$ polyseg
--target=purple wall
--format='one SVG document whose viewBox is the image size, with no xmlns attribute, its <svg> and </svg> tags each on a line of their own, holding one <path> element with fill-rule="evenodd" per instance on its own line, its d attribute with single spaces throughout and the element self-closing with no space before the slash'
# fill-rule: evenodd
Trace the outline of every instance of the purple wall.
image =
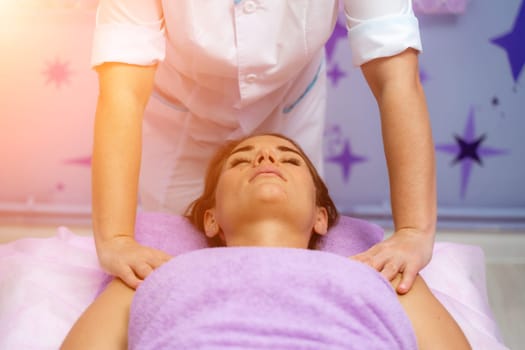
<svg viewBox="0 0 525 350">
<path fill-rule="evenodd" d="M 420 21 L 424 50 L 420 59 L 421 77 L 427 94 L 437 152 L 439 211 L 442 225 L 466 225 L 470 227 L 516 227 L 525 224 L 525 148 L 522 136 L 525 130 L 525 100 L 523 67 L 525 60 L 525 0 L 508 0 L 497 3 L 491 0 L 463 1 L 414 0 Z M 96 100 L 96 75 L 89 67 L 95 1 L 49 1 L 11 0 L 0 3 L 0 49 L 2 59 L 0 67 L 0 218 L 53 217 L 56 222 L 73 217 L 89 219 L 90 206 L 90 165 L 92 126 Z M 344 212 L 370 218 L 389 218 L 389 192 L 380 134 L 377 108 L 358 68 L 352 67 L 346 33 L 341 21 L 327 47 L 327 66 L 329 73 L 329 102 L 325 149 L 327 182 L 339 206 Z"/>
</svg>

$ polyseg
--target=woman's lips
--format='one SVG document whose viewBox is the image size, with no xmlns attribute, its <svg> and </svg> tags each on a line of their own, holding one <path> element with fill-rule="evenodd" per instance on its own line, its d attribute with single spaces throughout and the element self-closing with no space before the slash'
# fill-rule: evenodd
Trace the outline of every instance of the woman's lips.
<svg viewBox="0 0 525 350">
<path fill-rule="evenodd" d="M 279 170 L 278 168 L 271 166 L 261 166 L 256 168 L 254 172 L 249 181 L 250 182 L 260 175 L 272 175 L 280 177 L 282 180 L 286 181 L 282 174 Z"/>
</svg>

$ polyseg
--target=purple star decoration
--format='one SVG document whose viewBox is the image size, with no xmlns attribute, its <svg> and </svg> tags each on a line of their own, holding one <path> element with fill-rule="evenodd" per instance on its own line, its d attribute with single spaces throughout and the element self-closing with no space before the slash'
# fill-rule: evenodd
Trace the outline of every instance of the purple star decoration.
<svg viewBox="0 0 525 350">
<path fill-rule="evenodd" d="M 346 76 L 346 72 L 340 69 L 339 65 L 335 62 L 333 62 L 334 54 L 337 44 L 341 39 L 345 40 L 347 36 L 347 30 L 345 25 L 341 24 L 341 20 L 338 19 L 335 26 L 334 30 L 331 35 L 325 46 L 326 52 L 327 61 L 331 66 L 327 73 L 328 77 L 330 80 L 332 86 L 337 86 L 339 79 L 340 79 Z"/>
<path fill-rule="evenodd" d="M 337 86 L 339 80 L 347 75 L 346 72 L 343 71 L 339 69 L 339 65 L 337 63 L 333 63 L 332 68 L 326 73 L 331 81 L 332 85 L 333 86 Z"/>
<path fill-rule="evenodd" d="M 430 78 L 430 77 L 426 70 L 422 68 L 420 68 L 419 73 L 420 80 L 422 84 L 425 84 Z"/>
<path fill-rule="evenodd" d="M 68 159 L 64 161 L 64 164 L 73 165 L 77 165 L 81 166 L 90 167 L 91 165 L 91 156 L 87 156 L 89 157 L 84 157 Z"/>
<path fill-rule="evenodd" d="M 69 77 L 71 73 L 68 66 L 70 64 L 67 62 L 60 62 L 57 57 L 53 63 L 47 63 L 47 68 L 43 73 L 47 78 L 46 85 L 50 83 L 50 82 L 54 82 L 56 88 L 60 88 L 63 83 L 69 83 Z"/>
<path fill-rule="evenodd" d="M 61 192 L 62 190 L 63 192 L 65 188 L 65 184 L 62 182 L 58 182 L 55 186 L 56 191 Z"/>
<path fill-rule="evenodd" d="M 342 22 L 338 19 L 335 26 L 334 30 L 331 35 L 325 46 L 326 52 L 326 54 L 328 62 L 332 62 L 335 49 L 337 45 L 338 41 L 342 39 L 345 40 L 347 36 L 347 30 L 345 25 L 340 23 Z"/>
<path fill-rule="evenodd" d="M 511 68 L 513 78 L 516 83 L 525 63 L 525 1 L 523 1 L 520 6 L 517 17 L 514 23 L 513 29 L 507 33 L 499 37 L 492 39 L 491 42 L 501 47 L 506 51 Z"/>
<path fill-rule="evenodd" d="M 460 162 L 461 162 L 461 179 L 460 194 L 461 198 L 465 197 L 472 168 L 473 162 L 475 162 L 482 167 L 482 156 L 494 156 L 507 154 L 509 151 L 482 146 L 482 143 L 487 139 L 485 134 L 479 137 L 475 137 L 474 111 L 471 107 L 465 128 L 462 136 L 455 135 L 456 144 L 444 144 L 436 145 L 436 150 L 438 151 L 457 155 L 452 162 L 452 166 Z"/>
<path fill-rule="evenodd" d="M 351 146 L 349 141 L 350 140 L 346 139 L 341 153 L 337 155 L 326 157 L 325 160 L 332 163 L 336 163 L 340 165 L 342 169 L 344 182 L 346 183 L 348 182 L 353 164 L 363 162 L 367 160 L 367 158 L 353 154 L 351 150 Z"/>
</svg>

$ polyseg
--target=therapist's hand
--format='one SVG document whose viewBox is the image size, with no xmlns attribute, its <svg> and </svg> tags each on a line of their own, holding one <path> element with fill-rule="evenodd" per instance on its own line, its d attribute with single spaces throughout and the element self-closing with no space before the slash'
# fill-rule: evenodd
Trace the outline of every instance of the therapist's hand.
<svg viewBox="0 0 525 350">
<path fill-rule="evenodd" d="M 426 233 L 413 229 L 402 229 L 397 231 L 387 239 L 373 246 L 366 251 L 352 257 L 352 258 L 368 265 L 380 272 L 383 276 L 389 280 L 395 278 L 398 273 L 402 273 L 402 279 L 397 288 L 398 294 L 405 294 L 410 290 L 414 282 L 419 271 L 427 265 L 431 259 L 434 241 L 434 235 Z"/>
<path fill-rule="evenodd" d="M 117 236 L 105 241 L 97 243 L 97 252 L 101 266 L 106 272 L 119 278 L 131 288 L 136 289 L 143 280 L 155 269 L 172 258 L 171 256 L 162 251 L 143 246 L 136 242 L 134 238 L 129 236 Z"/>
</svg>

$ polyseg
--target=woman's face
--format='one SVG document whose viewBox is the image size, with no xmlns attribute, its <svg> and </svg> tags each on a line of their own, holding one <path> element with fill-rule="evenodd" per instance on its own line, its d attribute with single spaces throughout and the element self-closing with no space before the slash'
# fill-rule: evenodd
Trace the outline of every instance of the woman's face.
<svg viewBox="0 0 525 350">
<path fill-rule="evenodd" d="M 221 228 L 226 232 L 233 230 L 244 220 L 250 221 L 255 218 L 267 218 L 278 217 L 301 222 L 306 232 L 310 232 L 315 224 L 316 216 L 321 209 L 316 206 L 316 189 L 310 172 L 300 151 L 290 142 L 276 136 L 264 135 L 250 138 L 237 145 L 227 158 L 222 170 L 216 189 L 214 215 Z"/>
</svg>

